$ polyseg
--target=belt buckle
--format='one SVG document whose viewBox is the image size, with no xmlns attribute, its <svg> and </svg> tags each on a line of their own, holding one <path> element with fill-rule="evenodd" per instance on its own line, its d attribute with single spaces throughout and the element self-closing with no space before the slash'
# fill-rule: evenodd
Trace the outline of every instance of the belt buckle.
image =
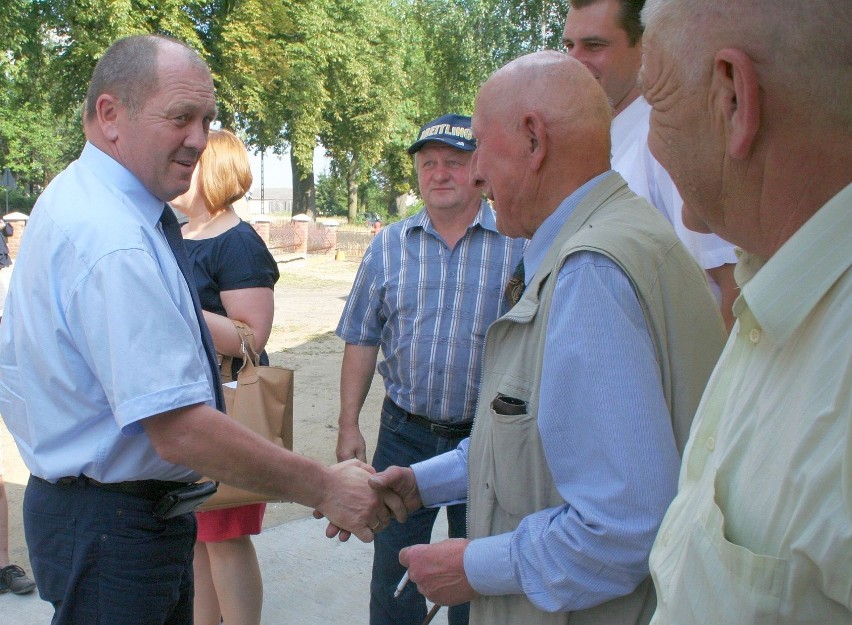
<svg viewBox="0 0 852 625">
<path fill-rule="evenodd" d="M 466 429 L 465 425 L 459 425 L 455 426 L 436 423 L 432 423 L 430 426 L 431 432 L 451 438 L 462 438 L 470 435 L 470 431 Z"/>
<path fill-rule="evenodd" d="M 443 425 L 438 423 L 430 422 L 429 428 L 432 433 L 439 434 L 448 434 L 449 432 L 448 428 Z"/>
<path fill-rule="evenodd" d="M 438 434 L 442 434 L 449 437 L 453 437 L 457 434 L 455 430 L 449 426 L 443 424 L 435 423 L 431 423 L 430 429 L 434 433 Z"/>
</svg>

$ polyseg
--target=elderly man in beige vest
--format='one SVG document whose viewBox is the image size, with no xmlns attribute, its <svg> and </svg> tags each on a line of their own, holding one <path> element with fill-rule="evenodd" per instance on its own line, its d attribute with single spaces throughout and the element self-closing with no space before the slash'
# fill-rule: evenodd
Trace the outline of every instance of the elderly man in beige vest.
<svg viewBox="0 0 852 625">
<path fill-rule="evenodd" d="M 428 598 L 444 606 L 471 600 L 471 624 L 646 623 L 656 601 L 648 573 L 647 557 L 663 514 L 675 492 L 680 458 L 696 405 L 725 339 L 721 318 L 703 273 L 659 212 L 629 190 L 621 175 L 609 169 L 611 108 L 602 89 L 581 63 L 557 52 L 538 52 L 510 62 L 487 81 L 477 97 L 472 125 L 477 142 L 470 174 L 494 205 L 501 233 L 531 240 L 523 256 L 523 289 L 518 302 L 488 329 L 476 420 L 471 437 L 453 451 L 408 468 L 392 467 L 370 479 L 373 487 L 401 495 L 408 510 L 468 499 L 468 538 L 412 547 L 399 554 L 413 581 Z"/>
</svg>

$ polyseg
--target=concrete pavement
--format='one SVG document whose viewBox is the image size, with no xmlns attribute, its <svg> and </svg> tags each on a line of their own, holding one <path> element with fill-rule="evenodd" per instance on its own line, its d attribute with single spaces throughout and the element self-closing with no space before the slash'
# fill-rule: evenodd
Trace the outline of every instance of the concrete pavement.
<svg viewBox="0 0 852 625">
<path fill-rule="evenodd" d="M 309 517 L 288 522 L 266 530 L 254 538 L 264 583 L 263 625 L 336 625 L 366 624 L 368 620 L 369 587 L 372 547 L 353 538 L 345 544 L 324 537 L 325 523 Z M 7 593 L 0 596 L 0 623 L 7 625 L 49 625 L 53 612 L 52 607 L 34 593 L 20 597 Z M 446 538 L 446 516 L 442 513 L 435 528 L 434 539 Z M 447 610 L 442 608 L 432 622 L 436 625 L 447 625 Z"/>
</svg>

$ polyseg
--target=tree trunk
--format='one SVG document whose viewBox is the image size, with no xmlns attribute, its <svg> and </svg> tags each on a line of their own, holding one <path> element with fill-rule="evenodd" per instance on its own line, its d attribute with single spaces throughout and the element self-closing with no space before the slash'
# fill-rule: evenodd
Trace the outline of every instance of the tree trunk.
<svg viewBox="0 0 852 625">
<path fill-rule="evenodd" d="M 389 203 L 388 210 L 388 214 L 396 215 L 402 218 L 407 216 L 407 200 L 408 194 L 400 194 L 392 197 Z"/>
<path fill-rule="evenodd" d="M 348 207 L 348 215 L 350 224 L 354 222 L 357 216 L 358 210 L 358 195 L 357 172 L 357 166 L 354 158 L 350 160 L 347 172 Z"/>
<path fill-rule="evenodd" d="M 313 171 L 305 172 L 301 169 L 291 151 L 291 166 L 293 186 L 293 198 L 292 215 L 305 214 L 313 218 L 315 214 L 316 204 L 314 176 Z"/>
</svg>

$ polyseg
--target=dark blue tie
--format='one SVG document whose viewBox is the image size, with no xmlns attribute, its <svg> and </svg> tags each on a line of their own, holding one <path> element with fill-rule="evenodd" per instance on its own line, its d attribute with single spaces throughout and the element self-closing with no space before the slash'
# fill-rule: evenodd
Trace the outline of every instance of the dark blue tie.
<svg viewBox="0 0 852 625">
<path fill-rule="evenodd" d="M 225 410 L 224 398 L 222 393 L 218 361 L 212 338 L 203 316 L 192 272 L 179 225 L 171 208 L 166 204 L 160 218 L 160 222 L 167 241 L 174 255 L 178 265 L 187 283 L 196 315 L 199 323 L 202 342 L 213 374 L 215 399 L 217 408 L 221 411 Z"/>
</svg>

